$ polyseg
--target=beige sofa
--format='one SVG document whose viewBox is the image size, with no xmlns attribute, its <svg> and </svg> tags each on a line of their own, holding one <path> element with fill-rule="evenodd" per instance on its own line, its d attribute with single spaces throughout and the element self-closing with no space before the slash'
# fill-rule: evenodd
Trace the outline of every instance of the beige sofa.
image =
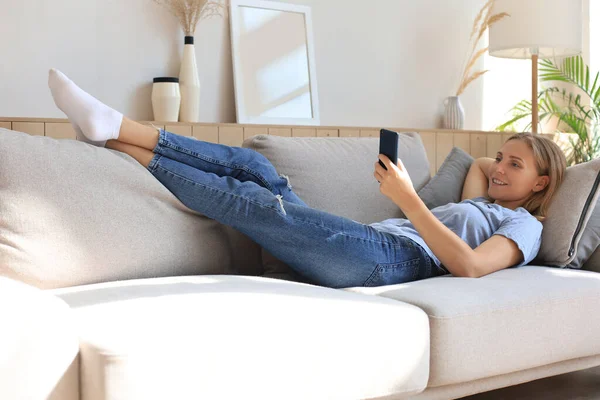
<svg viewBox="0 0 600 400">
<path fill-rule="evenodd" d="M 600 259 L 595 252 L 582 271 L 533 265 L 504 270 L 476 279 L 448 275 L 409 283 L 372 288 L 356 287 L 337 290 L 308 283 L 251 241 L 182 206 L 153 176 L 128 155 L 70 140 L 56 140 L 1 129 L 0 148 L 0 298 L 4 307 L 0 362 L 0 399 L 9 399 L 263 399 L 452 399 L 558 374 L 600 365 Z M 310 205 L 366 222 L 396 216 L 399 210 L 379 193 L 371 174 L 377 151 L 377 138 L 277 138 L 257 137 L 243 142 L 270 158 L 280 173 L 288 175 L 295 191 Z M 429 165 L 419 135 L 404 135 L 400 154 L 418 190 L 430 180 Z M 345 167 L 327 172 L 327 167 L 341 163 Z"/>
</svg>

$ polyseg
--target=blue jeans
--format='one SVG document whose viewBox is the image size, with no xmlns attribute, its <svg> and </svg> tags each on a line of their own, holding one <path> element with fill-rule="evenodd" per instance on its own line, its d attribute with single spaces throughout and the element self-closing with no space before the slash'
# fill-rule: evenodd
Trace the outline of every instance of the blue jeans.
<svg viewBox="0 0 600 400">
<path fill-rule="evenodd" d="M 408 282 L 445 274 L 446 272 L 437 266 L 420 245 L 408 238 L 379 231 L 369 225 L 309 207 L 294 193 L 287 177 L 277 173 L 273 165 L 261 154 L 251 149 L 229 146 L 201 141 L 160 130 L 158 143 L 153 150 L 155 154 L 148 167 L 149 171 L 188 208 L 240 231 L 286 264 L 311 283 L 334 288 L 387 285 Z"/>
</svg>

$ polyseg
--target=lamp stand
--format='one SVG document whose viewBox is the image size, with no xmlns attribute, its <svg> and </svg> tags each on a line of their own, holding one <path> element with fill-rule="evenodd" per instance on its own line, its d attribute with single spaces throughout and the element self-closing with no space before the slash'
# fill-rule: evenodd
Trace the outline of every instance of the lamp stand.
<svg viewBox="0 0 600 400">
<path fill-rule="evenodd" d="M 538 132 L 538 120 L 539 118 L 538 111 L 538 55 L 537 53 L 532 55 L 532 133 L 537 134 Z"/>
</svg>

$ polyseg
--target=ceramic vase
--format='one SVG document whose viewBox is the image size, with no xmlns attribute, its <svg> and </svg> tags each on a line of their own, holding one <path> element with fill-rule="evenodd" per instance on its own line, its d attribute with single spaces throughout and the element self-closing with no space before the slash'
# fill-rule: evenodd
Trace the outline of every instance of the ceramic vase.
<svg viewBox="0 0 600 400">
<path fill-rule="evenodd" d="M 179 117 L 181 100 L 179 84 L 179 79 L 174 77 L 158 77 L 153 80 L 152 96 L 151 97 L 154 117 L 153 121 L 162 121 L 177 122 Z"/>
<path fill-rule="evenodd" d="M 465 112 L 463 107 L 458 96 L 450 96 L 444 101 L 445 107 L 445 111 L 444 115 L 443 124 L 445 129 L 463 129 L 464 127 Z"/>
<path fill-rule="evenodd" d="M 184 122 L 199 122 L 200 92 L 200 84 L 197 66 L 193 36 L 185 36 L 185 42 L 179 77 L 179 81 L 181 97 L 181 101 L 179 121 Z"/>
</svg>

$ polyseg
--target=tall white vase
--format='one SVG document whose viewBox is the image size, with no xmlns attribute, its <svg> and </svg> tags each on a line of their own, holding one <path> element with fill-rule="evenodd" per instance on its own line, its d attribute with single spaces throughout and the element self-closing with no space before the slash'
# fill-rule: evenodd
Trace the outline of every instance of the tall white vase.
<svg viewBox="0 0 600 400">
<path fill-rule="evenodd" d="M 445 111 L 444 115 L 443 124 L 445 129 L 463 129 L 464 125 L 465 113 L 459 98 L 458 96 L 451 96 L 446 98 L 444 103 L 445 105 Z"/>
<path fill-rule="evenodd" d="M 185 36 L 185 43 L 179 78 L 181 97 L 181 102 L 179 120 L 182 122 L 199 122 L 200 94 L 200 84 L 197 66 L 193 36 Z"/>
</svg>

